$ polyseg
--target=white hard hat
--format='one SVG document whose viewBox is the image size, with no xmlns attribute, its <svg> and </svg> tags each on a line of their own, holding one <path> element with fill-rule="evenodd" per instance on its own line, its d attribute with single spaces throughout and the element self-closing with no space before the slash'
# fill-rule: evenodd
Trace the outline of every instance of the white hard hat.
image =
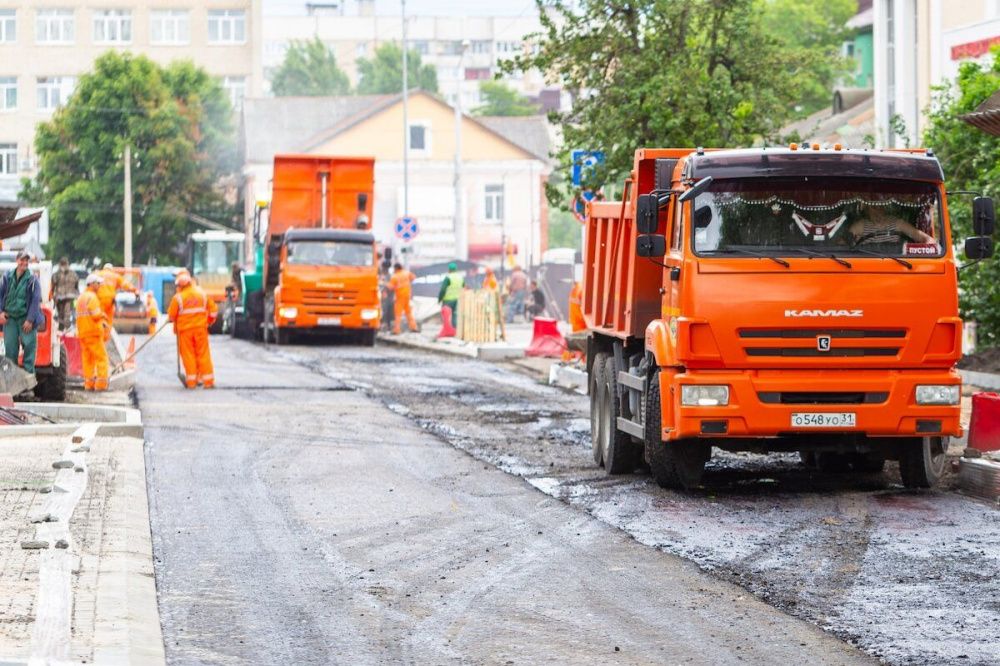
<svg viewBox="0 0 1000 666">
<path fill-rule="evenodd" d="M 98 284 L 103 283 L 103 278 L 96 274 L 90 274 L 86 279 L 86 284 L 89 285 L 97 283 Z"/>
<path fill-rule="evenodd" d="M 111 269 L 113 268 L 113 264 L 109 262 L 107 263 L 105 263 L 103 267 L 105 269 Z"/>
</svg>

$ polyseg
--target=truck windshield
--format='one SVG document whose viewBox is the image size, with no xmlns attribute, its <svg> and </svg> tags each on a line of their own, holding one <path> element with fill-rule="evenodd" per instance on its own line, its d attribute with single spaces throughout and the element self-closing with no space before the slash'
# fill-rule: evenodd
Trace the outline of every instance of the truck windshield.
<svg viewBox="0 0 1000 666">
<path fill-rule="evenodd" d="M 242 246 L 242 240 L 195 240 L 193 247 L 192 267 L 195 275 L 213 274 L 224 275 L 229 275 L 232 263 L 240 261 Z"/>
<path fill-rule="evenodd" d="M 296 241 L 288 243 L 287 252 L 288 264 L 299 265 L 326 266 L 374 266 L 374 251 L 371 243 L 342 241 Z"/>
<path fill-rule="evenodd" d="M 825 256 L 939 257 L 943 252 L 943 237 L 938 190 L 933 184 L 869 179 L 802 178 L 781 179 L 736 179 L 715 181 L 708 192 L 695 198 L 693 243 L 696 254 L 753 257 L 752 253 L 770 256 L 814 256 L 819 251 Z"/>
</svg>

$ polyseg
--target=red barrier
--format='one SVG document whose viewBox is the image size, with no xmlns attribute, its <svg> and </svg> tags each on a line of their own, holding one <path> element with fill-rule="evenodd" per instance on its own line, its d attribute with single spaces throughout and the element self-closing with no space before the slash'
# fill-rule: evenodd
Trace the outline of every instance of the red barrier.
<svg viewBox="0 0 1000 666">
<path fill-rule="evenodd" d="M 63 334 L 62 341 L 66 348 L 68 360 L 67 376 L 82 378 L 83 374 L 82 361 L 82 353 L 79 338 L 75 335 Z"/>
<path fill-rule="evenodd" d="M 1000 394 L 991 392 L 981 392 L 972 395 L 972 410 L 968 441 L 969 447 L 982 451 L 995 451 L 1000 450 Z"/>
<path fill-rule="evenodd" d="M 455 337 L 457 333 L 456 329 L 452 324 L 452 308 L 443 304 L 441 310 L 442 324 L 442 328 L 437 336 L 438 338 L 449 337 Z"/>
<path fill-rule="evenodd" d="M 559 358 L 567 348 L 565 340 L 558 330 L 558 323 L 556 319 L 538 317 L 534 319 L 533 339 L 525 351 L 526 356 Z"/>
</svg>

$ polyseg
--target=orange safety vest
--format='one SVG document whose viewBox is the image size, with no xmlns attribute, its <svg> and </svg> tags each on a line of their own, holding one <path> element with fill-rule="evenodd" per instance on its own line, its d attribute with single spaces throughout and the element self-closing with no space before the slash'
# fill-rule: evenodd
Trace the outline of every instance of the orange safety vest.
<svg viewBox="0 0 1000 666">
<path fill-rule="evenodd" d="M 569 299 L 569 321 L 573 332 L 577 332 L 586 329 L 586 324 L 582 312 L 582 286 L 579 282 L 575 282 L 571 291 Z"/>
<path fill-rule="evenodd" d="M 154 318 L 158 317 L 158 307 L 155 298 L 152 294 L 147 294 L 145 298 L 148 318 Z"/>
<path fill-rule="evenodd" d="M 388 287 L 395 292 L 395 298 L 402 300 L 409 300 L 411 294 L 412 282 L 416 277 L 412 272 L 404 269 L 393 273 L 389 281 Z"/>
<path fill-rule="evenodd" d="M 168 319 L 174 323 L 175 332 L 179 332 L 201 328 L 206 329 L 214 323 L 217 317 L 218 310 L 215 302 L 207 297 L 204 291 L 198 286 L 192 284 L 185 287 L 175 295 L 170 304 L 168 311 Z"/>
<path fill-rule="evenodd" d="M 88 289 L 78 297 L 76 305 L 76 323 L 79 338 L 103 337 L 107 323 L 106 317 L 96 293 Z"/>
</svg>

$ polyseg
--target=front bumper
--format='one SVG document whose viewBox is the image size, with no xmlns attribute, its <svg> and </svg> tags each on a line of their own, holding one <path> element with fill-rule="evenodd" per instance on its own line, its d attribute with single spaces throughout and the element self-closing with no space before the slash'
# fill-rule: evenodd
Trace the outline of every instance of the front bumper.
<svg viewBox="0 0 1000 666">
<path fill-rule="evenodd" d="M 861 434 L 876 437 L 908 437 L 934 435 L 961 436 L 960 405 L 917 405 L 914 391 L 918 384 L 961 385 L 961 376 L 954 370 L 894 370 L 794 371 L 772 370 L 722 371 L 692 371 L 676 374 L 661 372 L 661 396 L 671 396 L 671 408 L 673 427 L 663 429 L 664 440 L 696 437 L 770 437 L 824 433 Z M 686 406 L 681 404 L 681 385 L 726 385 L 730 387 L 729 404 L 724 406 Z M 851 413 L 856 414 L 854 427 L 792 427 L 792 413 Z M 834 402 L 787 404 L 784 399 L 801 399 L 802 394 L 825 393 L 824 400 L 830 400 L 829 394 L 862 394 L 869 403 Z"/>
<path fill-rule="evenodd" d="M 280 328 L 337 330 L 359 330 L 378 329 L 381 321 L 381 309 L 378 304 L 353 306 L 348 309 L 339 309 L 335 312 L 311 312 L 308 306 L 296 305 L 283 303 L 275 308 L 275 323 Z M 296 307 L 298 311 L 295 318 L 282 317 L 280 313 L 280 307 Z M 363 319 L 361 310 L 374 310 L 378 313 L 371 319 Z"/>
</svg>

